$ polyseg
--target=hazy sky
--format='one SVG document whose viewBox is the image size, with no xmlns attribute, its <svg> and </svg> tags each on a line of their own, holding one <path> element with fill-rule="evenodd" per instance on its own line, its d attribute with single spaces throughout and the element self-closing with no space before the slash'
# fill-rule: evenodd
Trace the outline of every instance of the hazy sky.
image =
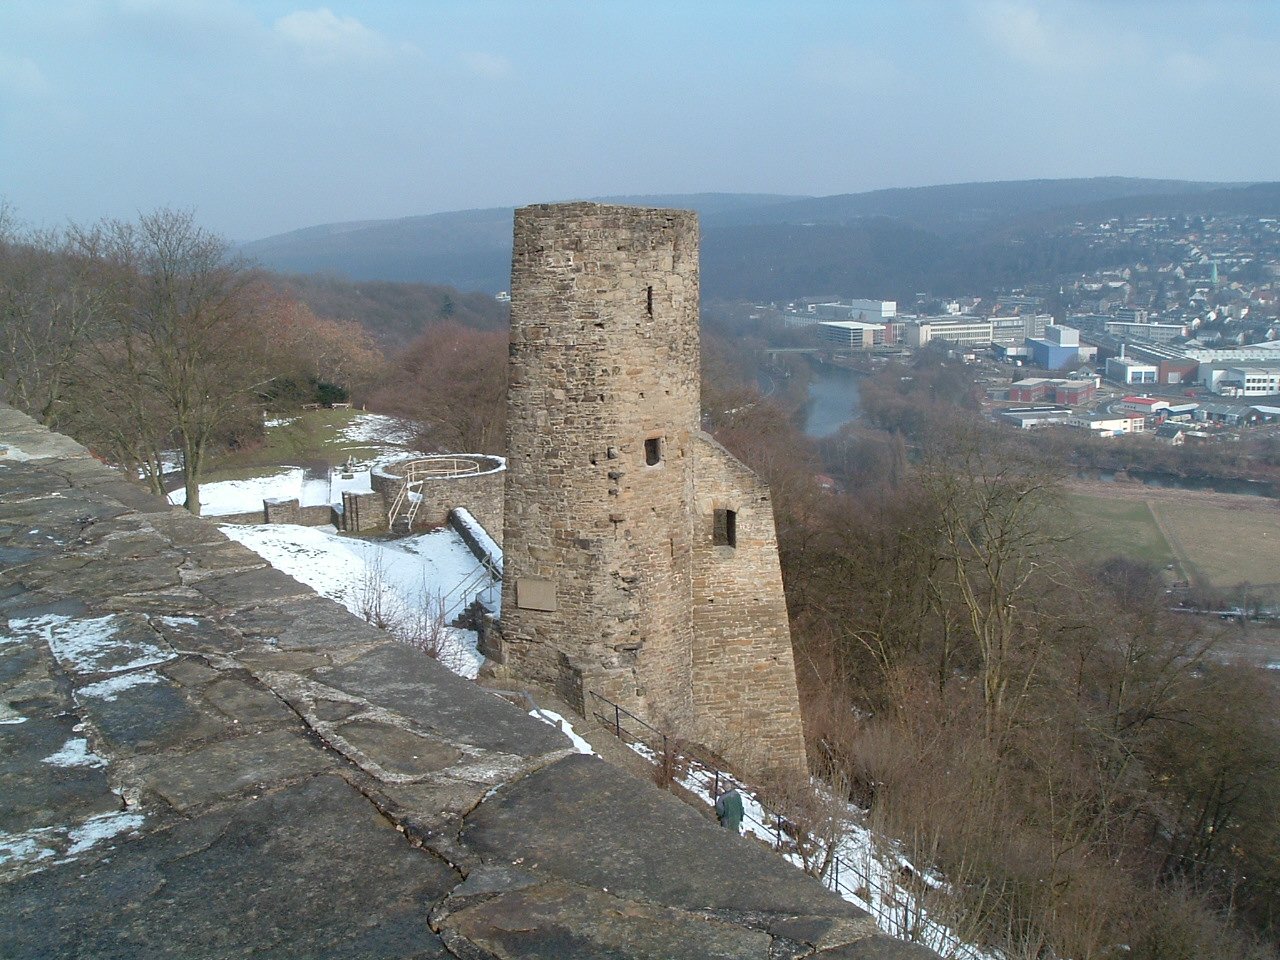
<svg viewBox="0 0 1280 960">
<path fill-rule="evenodd" d="M 26 221 L 48 224 L 134 214 L 163 205 L 194 207 L 201 222 L 239 241 L 318 223 L 611 194 L 735 191 L 819 194 L 974 180 L 1111 175 L 1223 180 L 1280 180 L 1280 2 L 1161 0 L 563 0 L 327 0 L 327 5 L 269 0 L 0 0 L 0 192 Z"/>
</svg>

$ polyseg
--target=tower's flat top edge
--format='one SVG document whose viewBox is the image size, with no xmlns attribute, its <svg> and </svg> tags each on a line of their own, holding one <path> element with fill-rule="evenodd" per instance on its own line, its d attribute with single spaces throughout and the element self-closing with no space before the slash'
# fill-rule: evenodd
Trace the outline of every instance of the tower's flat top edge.
<svg viewBox="0 0 1280 960">
<path fill-rule="evenodd" d="M 595 215 L 611 215 L 644 218 L 670 217 L 675 218 L 697 218 L 696 212 L 688 209 L 652 207 L 624 204 L 602 203 L 590 201 L 567 201 L 562 202 L 531 204 L 516 209 L 516 217 L 534 216 Z"/>
</svg>

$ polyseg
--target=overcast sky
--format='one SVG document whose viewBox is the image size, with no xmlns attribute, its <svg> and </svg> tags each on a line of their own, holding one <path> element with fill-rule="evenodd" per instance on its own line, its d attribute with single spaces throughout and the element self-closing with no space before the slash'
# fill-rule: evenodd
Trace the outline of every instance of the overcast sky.
<svg viewBox="0 0 1280 960">
<path fill-rule="evenodd" d="M 201 222 L 238 241 L 321 223 L 612 194 L 728 191 L 821 194 L 976 180 L 1115 175 L 1238 181 L 1280 179 L 1280 2 L 1172 0 L 568 0 L 329 0 L 325 6 L 272 0 L 0 0 L 0 193 L 27 222 L 48 224 L 134 214 L 164 205 L 194 207 Z"/>
</svg>

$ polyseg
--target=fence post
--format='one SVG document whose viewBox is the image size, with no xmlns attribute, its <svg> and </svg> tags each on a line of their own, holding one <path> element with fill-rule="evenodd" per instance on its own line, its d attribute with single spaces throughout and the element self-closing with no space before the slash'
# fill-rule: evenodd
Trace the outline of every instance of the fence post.
<svg viewBox="0 0 1280 960">
<path fill-rule="evenodd" d="M 621 740 L 620 711 L 620 707 L 615 702 L 615 735 Z"/>
<path fill-rule="evenodd" d="M 720 794 L 720 772 L 717 767 L 714 772 L 714 781 L 713 798 L 718 798 Z"/>
</svg>

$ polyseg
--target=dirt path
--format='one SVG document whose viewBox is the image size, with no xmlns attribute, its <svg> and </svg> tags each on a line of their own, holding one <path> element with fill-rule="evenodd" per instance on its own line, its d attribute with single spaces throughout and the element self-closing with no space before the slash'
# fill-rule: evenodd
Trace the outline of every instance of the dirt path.
<svg viewBox="0 0 1280 960">
<path fill-rule="evenodd" d="M 1174 555 L 1177 568 L 1177 579 L 1183 580 L 1197 587 L 1203 588 L 1209 585 L 1195 566 L 1178 538 L 1173 534 L 1158 508 L 1158 501 L 1148 497 L 1143 500 L 1157 528 Z"/>
</svg>

